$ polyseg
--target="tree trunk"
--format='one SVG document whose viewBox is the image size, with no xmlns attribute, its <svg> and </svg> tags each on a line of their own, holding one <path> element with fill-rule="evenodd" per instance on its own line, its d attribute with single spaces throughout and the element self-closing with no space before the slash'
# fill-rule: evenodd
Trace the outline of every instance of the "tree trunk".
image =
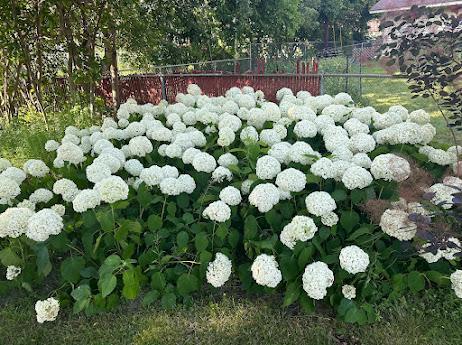
<svg viewBox="0 0 462 345">
<path fill-rule="evenodd" d="M 5 116 L 8 124 L 9 122 L 10 124 L 11 112 L 11 101 L 9 95 L 9 65 L 10 59 L 6 58 L 4 62 L 4 64 L 3 87 L 1 101 L 1 108 L 2 112 Z"/>
<path fill-rule="evenodd" d="M 41 8 L 42 4 L 42 0 L 36 0 L 36 40 L 35 38 L 36 46 L 36 60 L 37 68 L 35 80 L 36 92 L 36 96 L 38 104 L 38 107 L 42 113 L 45 124 L 48 130 L 48 120 L 43 104 L 42 92 L 43 88 L 43 78 L 42 80 L 43 72 L 43 55 L 41 42 L 42 38 L 42 20 L 41 15 L 42 13 Z"/>
<path fill-rule="evenodd" d="M 70 26 L 67 15 L 63 6 L 59 1 L 57 4 L 59 14 L 61 35 L 63 36 L 66 42 L 68 56 L 67 63 L 67 78 L 68 88 L 71 99 L 75 96 L 75 91 L 76 91 L 74 83 L 73 76 L 75 56 L 75 46 L 71 29 L 70 31 Z"/>
<path fill-rule="evenodd" d="M 326 19 L 323 23 L 323 38 L 324 48 L 326 48 L 328 47 L 329 37 L 329 21 L 327 20 Z"/>
<path fill-rule="evenodd" d="M 119 106 L 120 99 L 119 90 L 119 82 L 117 54 L 116 35 L 116 29 L 113 21 L 111 19 L 110 32 L 110 64 L 111 82 L 112 100 L 115 113 Z"/>
</svg>

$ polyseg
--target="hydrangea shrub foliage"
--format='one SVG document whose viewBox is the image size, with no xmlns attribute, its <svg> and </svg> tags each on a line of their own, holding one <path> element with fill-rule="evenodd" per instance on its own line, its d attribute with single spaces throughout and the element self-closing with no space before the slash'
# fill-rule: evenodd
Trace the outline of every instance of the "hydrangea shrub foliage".
<svg viewBox="0 0 462 345">
<path fill-rule="evenodd" d="M 209 97 L 201 94 L 200 88 L 191 84 L 187 94 L 179 94 L 175 104 L 139 105 L 131 99 L 119 108 L 116 119 L 105 118 L 101 126 L 81 129 L 68 127 L 61 142 L 48 141 L 44 149 L 49 152 L 50 162 L 30 160 L 21 168 L 14 167 L 5 159 L 0 159 L 0 261 L 6 270 L 3 286 L 30 291 L 52 280 L 56 289 L 36 304 L 37 320 L 41 322 L 55 320 L 60 304 L 90 314 L 112 309 L 122 301 L 141 298 L 144 305 L 156 303 L 168 308 L 180 303 L 190 304 L 196 291 L 204 288 L 222 289 L 233 280 L 250 293 L 283 293 L 282 307 L 296 304 L 306 312 L 313 312 L 317 303 L 329 304 L 341 319 L 362 324 L 376 320 L 373 304 L 386 297 L 395 297 L 410 291 L 416 292 L 431 286 L 453 286 L 458 296 L 462 290 L 461 271 L 456 270 L 459 248 L 451 248 L 438 260 L 429 257 L 424 239 L 417 236 L 417 225 L 408 218 L 421 209 L 415 200 L 406 199 L 402 188 L 410 186 L 419 193 L 431 192 L 433 204 L 452 208 L 454 186 L 462 186 L 462 180 L 452 176 L 450 185 L 435 182 L 457 165 L 456 148 L 428 146 L 436 132 L 424 110 L 409 113 L 403 106 L 394 106 L 382 115 L 371 107 L 357 108 L 348 94 L 312 96 L 307 92 L 282 89 L 277 92 L 278 104 L 265 101 L 264 94 L 249 87 L 229 89 L 223 97 Z M 417 171 L 426 171 L 433 181 L 427 190 L 411 185 Z"/>
</svg>

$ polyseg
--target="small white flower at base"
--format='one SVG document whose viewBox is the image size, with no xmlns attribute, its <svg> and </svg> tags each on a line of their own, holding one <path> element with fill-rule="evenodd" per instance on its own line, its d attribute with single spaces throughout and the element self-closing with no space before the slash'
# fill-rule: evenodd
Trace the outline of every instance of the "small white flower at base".
<svg viewBox="0 0 462 345">
<path fill-rule="evenodd" d="M 255 180 L 247 179 L 243 181 L 240 188 L 243 195 L 248 195 L 250 192 L 251 185 L 255 182 L 253 181 Z"/>
<path fill-rule="evenodd" d="M 343 248 L 340 252 L 339 259 L 341 268 L 349 273 L 354 274 L 365 272 L 368 266 L 370 261 L 369 259 L 369 255 L 359 247 L 355 245 L 351 245 Z"/>
<path fill-rule="evenodd" d="M 215 260 L 209 263 L 207 268 L 206 277 L 208 283 L 217 288 L 222 286 L 228 281 L 231 274 L 232 267 L 232 263 L 230 259 L 225 255 L 221 253 L 216 253 Z"/>
<path fill-rule="evenodd" d="M 21 268 L 13 265 L 11 265 L 7 267 L 6 275 L 6 279 L 11 281 L 12 280 L 13 280 L 20 275 L 21 271 Z"/>
<path fill-rule="evenodd" d="M 261 254 L 254 260 L 252 264 L 251 269 L 253 279 L 255 280 L 257 284 L 269 287 L 274 288 L 279 284 L 282 279 L 282 274 L 278 267 L 278 263 L 273 255 Z"/>
<path fill-rule="evenodd" d="M 345 284 L 347 285 L 345 285 L 342 286 L 342 293 L 345 298 L 351 300 L 355 298 L 356 298 L 356 289 L 354 286 Z"/>
<path fill-rule="evenodd" d="M 42 323 L 46 321 L 55 321 L 58 315 L 60 307 L 59 301 L 54 298 L 49 298 L 45 300 L 40 300 L 36 302 L 35 307 L 37 322 Z"/>
<path fill-rule="evenodd" d="M 334 279 L 334 274 L 329 268 L 327 264 L 323 262 L 318 261 L 310 264 L 306 266 L 304 273 L 302 277 L 303 284 L 303 288 L 309 297 L 314 299 L 319 300 L 323 299 L 327 294 L 327 288 L 333 285 Z"/>
</svg>

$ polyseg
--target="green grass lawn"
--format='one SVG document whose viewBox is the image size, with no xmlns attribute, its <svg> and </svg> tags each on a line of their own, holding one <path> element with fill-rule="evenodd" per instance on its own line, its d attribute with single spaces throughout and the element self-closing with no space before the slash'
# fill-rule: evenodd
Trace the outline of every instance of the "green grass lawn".
<svg viewBox="0 0 462 345">
<path fill-rule="evenodd" d="M 425 109 L 432 117 L 432 123 L 437 129 L 437 135 L 434 141 L 452 143 L 451 133 L 447 127 L 445 121 L 434 102 L 430 98 L 425 99 L 420 97 L 413 99 L 411 94 L 407 86 L 406 80 L 402 79 L 363 79 L 363 102 L 374 107 L 380 112 L 386 112 L 390 106 L 401 104 L 410 111 L 421 109 Z M 362 73 L 379 74 L 385 74 L 384 70 L 380 66 L 364 67 Z M 457 135 L 458 141 L 462 140 L 462 134 L 460 131 Z"/>
<path fill-rule="evenodd" d="M 448 291 L 433 291 L 426 295 L 411 296 L 395 301 L 386 301 L 378 307 L 380 318 L 376 324 L 360 327 L 337 322 L 325 308 L 314 315 L 305 315 L 294 309 L 282 309 L 280 296 L 264 297 L 244 297 L 238 292 L 229 292 L 222 296 L 200 296 L 191 308 L 181 307 L 171 311 L 162 310 L 157 307 L 143 308 L 137 302 L 124 304 L 115 312 L 89 317 L 71 314 L 70 308 L 61 309 L 57 322 L 38 324 L 35 320 L 34 305 L 36 298 L 22 295 L 11 297 L 0 296 L 0 345 L 29 345 L 33 344 L 60 345 L 82 344 L 91 345 L 133 344 L 137 345 L 172 344 L 268 344 L 397 345 L 450 345 L 462 343 L 462 302 Z M 438 129 L 437 141 L 450 142 L 450 136 L 444 122 L 431 101 L 418 98 L 412 101 L 404 80 L 388 80 L 371 79 L 364 80 L 363 89 L 364 103 L 374 106 L 378 111 L 385 112 L 391 105 L 402 104 L 410 110 L 424 108 L 432 114 L 433 123 Z M 34 137 L 30 128 L 4 131 L 0 136 L 0 155 L 19 163 L 28 158 L 43 158 L 38 155 L 47 139 L 56 137 L 64 126 L 58 126 L 49 132 L 38 128 Z M 382 73 L 378 68 L 370 68 L 366 73 Z"/>
<path fill-rule="evenodd" d="M 336 321 L 325 310 L 313 315 L 305 315 L 294 309 L 281 309 L 281 297 L 240 297 L 236 294 L 218 296 L 202 296 L 191 308 L 181 307 L 168 311 L 155 308 L 141 308 L 136 303 L 123 305 L 117 311 L 90 317 L 71 315 L 69 310 L 61 311 L 57 321 L 43 324 L 36 324 L 32 298 L 25 297 L 16 298 L 0 306 L 0 344 L 5 345 L 29 345 L 33 344 L 62 345 L 84 344 L 88 345 L 131 344 L 138 345 L 209 344 L 213 345 L 228 344 L 311 344 L 380 345 L 426 345 L 435 344 L 447 345 L 460 344 L 462 340 L 462 309 L 459 301 L 450 293 L 447 297 L 444 292 L 433 291 L 425 296 L 410 296 L 397 301 L 379 306 L 381 318 L 376 324 L 359 327 Z"/>
</svg>

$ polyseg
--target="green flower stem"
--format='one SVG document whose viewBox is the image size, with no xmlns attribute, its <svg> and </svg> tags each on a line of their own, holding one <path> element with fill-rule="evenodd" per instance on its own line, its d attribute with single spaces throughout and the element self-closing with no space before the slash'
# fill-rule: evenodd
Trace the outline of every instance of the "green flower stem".
<svg viewBox="0 0 462 345">
<path fill-rule="evenodd" d="M 383 192 L 384 188 L 384 186 L 382 186 L 378 196 L 378 199 L 381 199 L 381 196 Z"/>
<path fill-rule="evenodd" d="M 212 182 L 210 181 L 207 186 L 204 192 L 203 192 L 199 198 L 200 202 L 199 209 L 199 217 L 197 221 L 198 222 L 200 222 L 202 216 L 203 206 L 203 198 L 208 192 L 211 186 Z"/>
<path fill-rule="evenodd" d="M 162 207 L 161 215 L 161 219 L 163 222 L 163 220 L 165 209 L 167 199 L 167 195 L 165 195 Z"/>
<path fill-rule="evenodd" d="M 216 226 L 216 222 L 214 222 L 214 224 L 212 232 L 212 252 L 213 254 L 214 246 L 214 241 Z"/>
</svg>

